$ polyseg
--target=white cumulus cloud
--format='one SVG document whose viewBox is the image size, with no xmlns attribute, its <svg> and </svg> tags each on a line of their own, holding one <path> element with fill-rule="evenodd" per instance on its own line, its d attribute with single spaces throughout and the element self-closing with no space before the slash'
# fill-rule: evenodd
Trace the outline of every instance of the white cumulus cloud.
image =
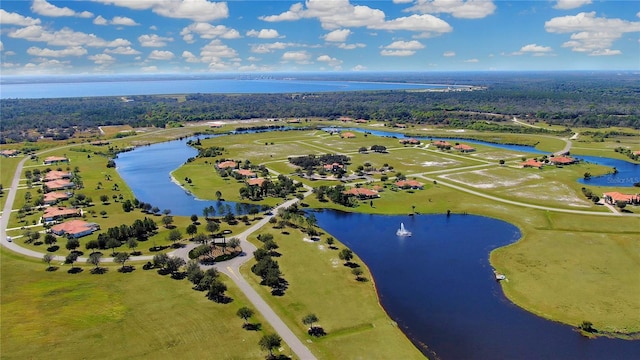
<svg viewBox="0 0 640 360">
<path fill-rule="evenodd" d="M 93 17 L 93 14 L 87 11 L 77 12 L 67 7 L 58 7 L 50 3 L 45 0 L 33 0 L 31 7 L 31 11 L 37 14 L 45 16 L 54 17 L 68 17 L 73 16 L 77 17 L 88 18 Z"/>
<path fill-rule="evenodd" d="M 297 62 L 297 63 L 304 64 L 308 63 L 311 57 L 306 51 L 290 51 L 286 52 L 282 55 L 281 59 L 286 62 L 290 61 Z"/>
<path fill-rule="evenodd" d="M 39 25 L 33 25 L 10 31 L 8 37 L 37 42 L 44 42 L 49 45 L 70 47 L 77 46 L 102 47 L 109 47 L 128 46 L 132 44 L 128 40 L 120 38 L 111 41 L 105 40 L 93 34 L 87 34 L 82 32 L 78 32 L 68 28 L 64 28 L 58 31 L 50 31 Z"/>
<path fill-rule="evenodd" d="M 273 29 L 262 29 L 258 31 L 252 29 L 245 34 L 250 37 L 255 37 L 263 39 L 271 39 L 280 37 L 280 35 L 277 30 Z"/>
<path fill-rule="evenodd" d="M 557 2 L 554 8 L 563 10 L 574 9 L 580 7 L 584 5 L 590 4 L 593 2 L 590 0 L 557 0 Z"/>
<path fill-rule="evenodd" d="M 342 60 L 340 60 L 336 58 L 331 57 L 328 55 L 322 55 L 316 58 L 317 61 L 326 63 L 330 66 L 334 67 L 338 67 L 342 64 Z"/>
<path fill-rule="evenodd" d="M 496 7 L 492 0 L 417 0 L 414 6 L 410 7 L 407 11 L 426 13 L 431 14 L 436 13 L 447 13 L 457 18 L 474 19 L 484 18 L 494 13 Z"/>
<path fill-rule="evenodd" d="M 115 58 L 107 54 L 98 54 L 89 56 L 88 55 L 88 59 L 94 62 L 95 64 L 100 65 L 108 65 L 113 63 L 117 60 Z"/>
<path fill-rule="evenodd" d="M 36 19 L 29 17 L 24 16 L 17 13 L 12 13 L 8 12 L 3 9 L 0 9 L 0 24 L 5 25 L 17 25 L 24 26 L 37 25 L 41 23 L 41 19 Z"/>
<path fill-rule="evenodd" d="M 456 55 L 457 54 L 453 51 L 447 51 L 443 53 L 443 56 L 446 57 L 455 57 Z"/>
<path fill-rule="evenodd" d="M 111 23 L 111 24 L 115 25 L 126 26 L 135 26 L 139 25 L 136 21 L 130 18 L 121 16 L 116 16 L 112 18 Z"/>
<path fill-rule="evenodd" d="M 80 46 L 76 46 L 58 50 L 54 50 L 46 48 L 31 47 L 27 49 L 27 53 L 30 55 L 44 57 L 53 57 L 58 58 L 72 56 L 81 56 L 87 54 L 87 50 Z"/>
<path fill-rule="evenodd" d="M 161 16 L 172 18 L 188 19 L 198 22 L 207 22 L 227 18 L 229 14 L 228 8 L 226 2 L 215 2 L 207 0 L 114 0 L 93 0 L 99 2 L 124 7 L 136 10 L 149 10 Z"/>
<path fill-rule="evenodd" d="M 640 22 L 635 22 L 614 18 L 596 17 L 596 12 L 582 12 L 576 15 L 572 15 L 553 18 L 545 23 L 545 29 L 547 32 L 560 34 L 567 33 L 571 33 L 569 41 L 563 43 L 563 47 L 573 49 L 571 51 L 589 53 L 596 55 L 606 53 L 612 55 L 616 55 L 618 50 L 611 50 L 613 43 L 620 38 L 624 33 L 631 32 L 640 32 Z"/>
<path fill-rule="evenodd" d="M 348 36 L 352 33 L 351 30 L 347 29 L 339 29 L 330 32 L 324 35 L 323 39 L 328 42 L 346 42 Z"/>
<path fill-rule="evenodd" d="M 283 50 L 289 47 L 294 45 L 290 43 L 278 42 L 274 42 L 276 43 L 258 44 L 251 45 L 251 51 L 254 53 L 268 53 L 272 52 L 276 50 Z"/>
<path fill-rule="evenodd" d="M 148 59 L 153 60 L 170 60 L 176 56 L 170 51 L 156 50 L 154 50 L 149 54 Z"/>
<path fill-rule="evenodd" d="M 242 37 L 236 29 L 226 27 L 225 25 L 212 25 L 208 23 L 200 22 L 196 22 L 182 29 L 180 34 L 187 43 L 194 43 L 194 34 L 197 34 L 200 38 L 207 39 L 221 38 L 226 39 L 234 39 Z"/>
<path fill-rule="evenodd" d="M 156 34 L 146 34 L 138 37 L 138 40 L 143 47 L 163 47 L 167 45 L 167 42 L 173 41 L 173 38 L 167 37 L 163 37 Z"/>
<path fill-rule="evenodd" d="M 105 49 L 105 53 L 115 54 L 120 55 L 137 55 L 141 53 L 140 51 L 136 50 L 129 46 L 122 46 L 112 49 Z"/>
</svg>

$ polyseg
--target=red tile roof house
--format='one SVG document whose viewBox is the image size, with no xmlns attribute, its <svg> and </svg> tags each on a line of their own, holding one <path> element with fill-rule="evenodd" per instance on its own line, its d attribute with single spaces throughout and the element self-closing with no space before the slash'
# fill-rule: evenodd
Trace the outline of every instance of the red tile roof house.
<svg viewBox="0 0 640 360">
<path fill-rule="evenodd" d="M 335 162 L 331 164 L 324 164 L 323 166 L 324 170 L 334 172 L 336 172 L 340 170 L 345 169 L 345 166 L 336 162 Z"/>
<path fill-rule="evenodd" d="M 57 203 L 58 201 L 65 200 L 69 199 L 71 195 L 70 193 L 58 192 L 50 192 L 45 194 L 44 195 L 44 203 L 49 205 Z"/>
<path fill-rule="evenodd" d="M 234 168 L 238 165 L 237 164 L 235 161 L 227 160 L 229 161 L 224 161 L 216 164 L 216 167 L 219 169 Z"/>
<path fill-rule="evenodd" d="M 75 184 L 67 179 L 58 179 L 60 180 L 55 180 L 46 182 L 44 183 L 44 187 L 46 191 L 50 191 L 68 189 L 72 188 L 76 185 Z"/>
<path fill-rule="evenodd" d="M 62 162 L 66 162 L 67 164 L 69 161 L 69 159 L 65 157 L 50 156 L 50 157 L 45 158 L 44 163 L 44 165 L 48 165 L 55 164 Z"/>
<path fill-rule="evenodd" d="M 434 146 L 440 149 L 449 149 L 451 148 L 451 144 L 448 142 L 439 140 L 432 143 Z"/>
<path fill-rule="evenodd" d="M 48 172 L 47 172 L 45 176 L 44 181 L 50 181 L 64 179 L 69 179 L 74 175 L 70 172 L 69 172 L 53 170 Z"/>
<path fill-rule="evenodd" d="M 562 156 L 554 156 L 556 157 L 551 157 L 549 158 L 549 162 L 556 165 L 567 165 L 572 164 L 576 162 L 576 160 L 570 157 Z"/>
<path fill-rule="evenodd" d="M 262 186 L 265 180 L 264 178 L 252 178 L 247 180 L 247 184 L 250 186 Z"/>
<path fill-rule="evenodd" d="M 355 187 L 350 189 L 343 191 L 343 194 L 349 195 L 356 196 L 361 199 L 365 199 L 376 198 L 380 197 L 378 191 L 368 189 L 364 188 L 357 188 Z"/>
<path fill-rule="evenodd" d="M 66 235 L 75 238 L 77 238 L 88 235 L 100 229 L 99 225 L 95 223 L 90 223 L 80 220 L 72 220 L 67 222 L 66 222 L 52 226 L 51 231 L 55 234 L 59 236 Z"/>
<path fill-rule="evenodd" d="M 343 122 L 351 121 L 354 120 L 350 117 L 343 116 L 338 119 Z"/>
<path fill-rule="evenodd" d="M 640 151 L 634 151 L 633 154 L 636 155 L 640 155 Z"/>
<path fill-rule="evenodd" d="M 402 180 L 395 182 L 395 185 L 401 188 L 406 189 L 423 189 L 424 184 L 415 180 Z"/>
<path fill-rule="evenodd" d="M 80 209 L 58 207 L 52 206 L 54 207 L 49 207 L 45 209 L 44 213 L 42 218 L 45 223 L 54 221 L 65 218 L 72 217 L 77 217 L 82 216 L 82 210 Z"/>
<path fill-rule="evenodd" d="M 342 133 L 341 136 L 343 138 L 355 138 L 356 136 L 356 135 L 350 132 L 344 132 L 346 133 Z"/>
<path fill-rule="evenodd" d="M 475 151 L 475 148 L 465 144 L 459 144 L 454 146 L 454 149 L 464 153 L 471 152 Z"/>
<path fill-rule="evenodd" d="M 411 138 L 409 139 L 401 139 L 400 138 L 399 143 L 402 144 L 419 145 L 421 143 L 420 140 L 414 139 L 415 138 Z"/>
<path fill-rule="evenodd" d="M 624 194 L 617 192 L 608 192 L 603 194 L 604 201 L 609 204 L 616 205 L 617 201 L 623 201 L 631 205 L 640 205 L 640 194 Z"/>
<path fill-rule="evenodd" d="M 364 119 L 358 119 L 354 121 L 357 123 L 367 123 L 368 121 Z"/>
<path fill-rule="evenodd" d="M 540 168 L 544 165 L 543 164 L 542 162 L 539 162 L 533 159 L 529 159 L 525 161 L 520 163 L 520 165 L 524 168 L 531 167 Z"/>
<path fill-rule="evenodd" d="M 10 149 L 6 150 L 2 150 L 0 153 L 0 155 L 1 155 L 5 157 L 16 157 L 19 152 L 18 150 Z"/>
<path fill-rule="evenodd" d="M 253 171 L 245 169 L 240 169 L 235 171 L 242 176 L 246 178 L 253 178 L 257 177 L 256 173 L 253 172 Z"/>
</svg>

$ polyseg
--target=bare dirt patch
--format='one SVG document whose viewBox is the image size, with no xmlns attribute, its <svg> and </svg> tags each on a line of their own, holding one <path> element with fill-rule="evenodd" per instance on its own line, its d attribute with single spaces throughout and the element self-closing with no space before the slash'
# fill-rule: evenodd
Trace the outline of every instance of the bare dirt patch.
<svg viewBox="0 0 640 360">
<path fill-rule="evenodd" d="M 546 182 L 543 184 L 534 184 L 520 187 L 507 191 L 501 191 L 503 194 L 517 197 L 525 199 L 535 199 L 541 201 L 547 201 L 567 205 L 573 207 L 577 207 L 586 208 L 591 206 L 591 202 L 587 201 L 576 194 L 575 191 L 568 186 L 559 182 L 551 181 L 553 182 Z"/>
<path fill-rule="evenodd" d="M 438 177 L 457 182 L 469 186 L 481 189 L 491 189 L 505 187 L 512 187 L 528 181 L 542 179 L 542 177 L 536 174 L 529 174 L 525 175 L 520 173 L 514 173 L 509 176 L 498 173 L 493 169 L 484 169 L 467 172 L 452 174 L 442 175 Z"/>
</svg>

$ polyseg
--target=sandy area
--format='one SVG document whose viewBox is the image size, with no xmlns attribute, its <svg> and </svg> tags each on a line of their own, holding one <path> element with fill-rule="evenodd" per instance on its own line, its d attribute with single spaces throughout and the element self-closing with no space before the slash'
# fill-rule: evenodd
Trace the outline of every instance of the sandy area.
<svg viewBox="0 0 640 360">
<path fill-rule="evenodd" d="M 542 177 L 536 174 L 531 174 L 520 176 L 516 178 L 507 178 L 489 173 L 490 170 L 482 169 L 484 170 L 477 170 L 468 172 L 453 174 L 442 175 L 439 177 L 454 181 L 462 184 L 481 189 L 490 189 L 504 187 L 511 187 L 527 181 L 542 179 Z M 472 177 L 474 179 L 469 179 L 469 174 L 473 174 Z"/>
</svg>

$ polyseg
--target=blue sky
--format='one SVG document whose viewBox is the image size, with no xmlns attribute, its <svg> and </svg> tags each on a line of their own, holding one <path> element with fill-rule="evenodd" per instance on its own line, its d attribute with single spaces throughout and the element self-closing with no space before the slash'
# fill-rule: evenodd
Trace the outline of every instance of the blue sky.
<svg viewBox="0 0 640 360">
<path fill-rule="evenodd" d="M 236 72 L 317 71 L 448 71 L 509 70 L 640 70 L 640 2 L 633 0 L 612 1 L 584 0 L 493 1 L 489 0 L 396 0 L 374 1 L 336 0 L 277 1 L 133 0 L 54 1 L 47 0 L 16 1 L 3 0 L 0 11 L 1 70 L 3 75 L 24 74 L 78 74 Z"/>
</svg>

